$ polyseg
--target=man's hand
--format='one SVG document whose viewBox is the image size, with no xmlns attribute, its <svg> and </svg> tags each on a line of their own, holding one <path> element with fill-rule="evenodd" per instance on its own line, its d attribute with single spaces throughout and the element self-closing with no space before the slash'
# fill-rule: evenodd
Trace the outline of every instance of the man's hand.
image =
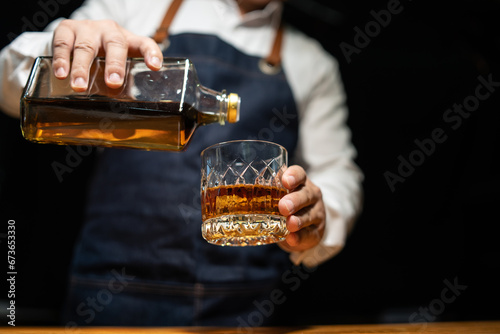
<svg viewBox="0 0 500 334">
<path fill-rule="evenodd" d="M 285 240 L 279 244 L 281 248 L 287 251 L 303 251 L 311 248 L 317 245 L 321 240 L 324 233 L 326 212 L 322 198 L 322 194 L 320 189 L 308 179 L 306 173 L 302 167 L 294 165 L 288 168 L 282 176 L 282 184 L 289 190 L 289 194 L 285 195 L 279 202 L 279 209 L 281 214 L 287 217 L 286 225 L 290 233 Z"/>
<path fill-rule="evenodd" d="M 55 76 L 60 79 L 65 79 L 69 74 L 71 81 L 71 85 L 74 91 L 86 91 L 88 83 L 89 70 L 94 58 L 100 56 L 106 56 L 105 81 L 110 88 L 118 88 L 123 84 L 127 57 L 144 57 L 146 65 L 153 70 L 159 70 L 162 65 L 163 54 L 155 41 L 150 38 L 136 35 L 126 30 L 113 21 L 109 20 L 92 21 L 88 20 L 63 20 L 54 31 L 53 40 L 53 67 Z M 70 64 L 71 55 L 73 57 L 72 64 Z"/>
</svg>

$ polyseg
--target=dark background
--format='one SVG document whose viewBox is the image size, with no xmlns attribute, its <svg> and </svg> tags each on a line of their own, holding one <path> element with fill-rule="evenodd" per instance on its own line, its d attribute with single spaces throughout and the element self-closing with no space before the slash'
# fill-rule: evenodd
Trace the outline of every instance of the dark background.
<svg viewBox="0 0 500 334">
<path fill-rule="evenodd" d="M 340 47 L 342 42 L 355 46 L 356 28 L 364 31 L 376 21 L 370 11 L 381 12 L 392 1 L 289 1 L 286 5 L 285 17 L 290 23 L 317 39 L 338 59 L 348 97 L 353 140 L 359 154 L 358 163 L 365 173 L 365 204 L 363 212 L 345 248 L 340 254 L 311 273 L 302 269 L 293 284 L 284 281 L 282 288 L 287 301 L 275 309 L 278 323 L 301 325 L 307 324 L 411 322 L 411 315 L 429 309 L 430 318 L 417 317 L 416 321 L 477 320 L 500 319 L 500 276 L 500 253 L 497 208 L 500 180 L 498 161 L 500 92 L 493 93 L 465 118 L 456 130 L 443 120 L 446 110 L 474 95 L 481 76 L 500 83 L 500 2 L 491 0 L 469 1 L 401 1 L 402 12 L 391 16 L 390 24 L 369 36 L 370 40 L 347 60 Z M 16 220 L 16 243 L 17 277 L 16 286 L 17 324 L 57 324 L 57 315 L 64 294 L 66 273 L 71 256 L 71 248 L 80 226 L 87 179 L 91 171 L 93 157 L 89 156 L 59 183 L 51 167 L 53 160 L 63 163 L 68 151 L 64 147 L 29 144 L 21 138 L 18 121 L 0 114 L 0 205 L 1 233 L 5 233 L 8 219 Z M 23 16 L 30 21 L 41 8 L 37 1 L 16 1 L 1 11 L 1 46 L 25 29 Z M 420 150 L 414 142 L 428 140 L 436 127 L 445 130 L 446 141 L 439 143 L 409 175 L 391 189 L 384 175 L 388 172 L 397 174 L 401 158 L 408 159 Z M 466 287 L 453 302 L 443 303 L 442 294 L 447 287 L 446 281 Z M 75 0 L 59 7 L 57 16 L 66 16 L 82 2 Z M 0 235 L 1 247 L 5 255 L 5 235 Z"/>
</svg>

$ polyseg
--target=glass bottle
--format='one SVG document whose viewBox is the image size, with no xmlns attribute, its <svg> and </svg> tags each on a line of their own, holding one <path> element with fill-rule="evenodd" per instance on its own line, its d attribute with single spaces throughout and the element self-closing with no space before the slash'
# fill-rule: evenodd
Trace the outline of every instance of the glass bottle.
<svg viewBox="0 0 500 334">
<path fill-rule="evenodd" d="M 161 69 L 157 71 L 150 70 L 142 59 L 128 58 L 124 85 L 117 89 L 108 88 L 104 81 L 105 58 L 95 58 L 90 71 L 88 90 L 81 92 L 72 91 L 69 77 L 63 80 L 57 79 L 53 74 L 51 57 L 37 57 L 21 99 L 21 127 L 23 135 L 27 140 L 43 143 L 133 148 L 149 150 L 160 150 L 181 151 L 185 149 L 197 127 L 212 123 L 224 124 L 238 122 L 240 99 L 237 94 L 228 94 L 224 91 L 218 92 L 205 87 L 200 84 L 193 64 L 186 58 L 165 58 Z"/>
</svg>

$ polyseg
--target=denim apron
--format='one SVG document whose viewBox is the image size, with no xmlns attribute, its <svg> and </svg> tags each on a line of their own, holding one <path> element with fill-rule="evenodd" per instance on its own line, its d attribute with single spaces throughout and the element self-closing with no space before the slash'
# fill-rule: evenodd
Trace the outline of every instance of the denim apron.
<svg viewBox="0 0 500 334">
<path fill-rule="evenodd" d="M 224 89 L 241 96 L 240 122 L 223 126 L 215 124 L 198 127 L 187 150 L 181 153 L 119 149 L 105 149 L 99 156 L 90 188 L 85 221 L 75 250 L 63 322 L 69 327 L 82 325 L 165 326 L 215 325 L 240 326 L 257 307 L 259 301 L 269 299 L 272 291 L 278 285 L 285 270 L 291 266 L 288 255 L 275 244 L 251 247 L 223 247 L 208 244 L 201 236 L 200 184 L 200 154 L 203 149 L 218 142 L 239 139 L 259 139 L 272 141 L 283 145 L 291 155 L 297 144 L 298 118 L 293 95 L 283 71 L 271 75 L 263 73 L 259 68 L 260 58 L 246 55 L 217 37 L 200 34 L 182 34 L 169 37 L 170 45 L 164 52 L 165 57 L 176 56 L 189 58 L 195 66 L 201 83 L 205 86 L 220 91 Z M 272 318 L 269 313 L 263 320 Z"/>
</svg>

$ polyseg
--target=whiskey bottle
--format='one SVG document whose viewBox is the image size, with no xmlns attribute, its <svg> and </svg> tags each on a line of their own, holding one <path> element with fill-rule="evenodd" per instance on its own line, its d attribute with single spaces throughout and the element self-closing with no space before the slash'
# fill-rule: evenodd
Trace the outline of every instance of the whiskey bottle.
<svg viewBox="0 0 500 334">
<path fill-rule="evenodd" d="M 153 71 L 146 66 L 143 59 L 133 58 L 127 59 L 126 75 L 123 86 L 117 89 L 109 88 L 104 81 L 105 58 L 95 58 L 90 71 L 88 89 L 83 92 L 75 92 L 71 87 L 69 78 L 62 80 L 56 78 L 52 71 L 52 57 L 38 57 L 35 61 L 21 99 L 21 128 L 24 138 L 33 142 L 72 145 L 88 145 L 156 150 L 181 151 L 185 149 L 197 127 L 213 123 L 223 124 L 238 122 L 240 99 L 237 94 L 228 94 L 224 91 L 219 92 L 200 85 L 194 65 L 187 58 L 165 58 L 162 67 L 159 71 Z"/>
</svg>

